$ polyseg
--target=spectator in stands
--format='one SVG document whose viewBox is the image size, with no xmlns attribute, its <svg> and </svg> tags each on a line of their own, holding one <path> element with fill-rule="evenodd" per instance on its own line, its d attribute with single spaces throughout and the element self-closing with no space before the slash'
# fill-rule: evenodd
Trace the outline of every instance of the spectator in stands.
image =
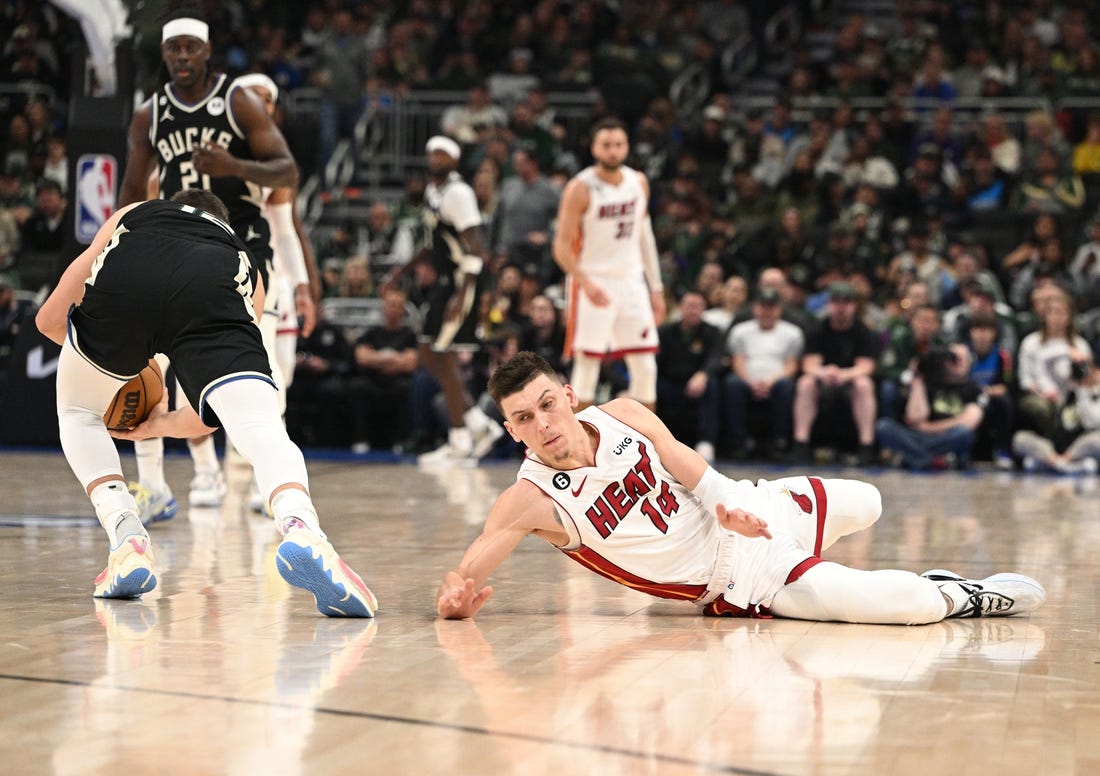
<svg viewBox="0 0 1100 776">
<path fill-rule="evenodd" d="M 1091 308 L 1100 303 L 1100 214 L 1093 216 L 1086 226 L 1086 239 L 1077 249 L 1069 269 L 1076 295 L 1081 300 L 1083 309 Z"/>
<path fill-rule="evenodd" d="M 731 275 L 724 280 L 717 294 L 718 304 L 710 307 L 703 312 L 703 320 L 715 327 L 724 335 L 733 324 L 735 319 L 742 314 L 749 314 L 746 304 L 749 296 L 748 285 L 744 277 L 737 275 Z"/>
<path fill-rule="evenodd" d="M 1019 409 L 1021 427 L 1034 431 L 1046 439 L 1055 439 L 1059 418 L 1067 399 L 1073 391 L 1073 362 L 1091 361 L 1091 352 L 1088 342 L 1076 332 L 1073 316 L 1073 305 L 1065 293 L 1051 296 L 1039 312 L 1039 329 L 1022 339 L 1019 351 L 1019 385 L 1021 394 Z"/>
<path fill-rule="evenodd" d="M 341 277 L 337 295 L 342 298 L 367 298 L 373 295 L 374 285 L 368 258 L 364 255 L 360 255 L 349 258 L 343 265 Z"/>
<path fill-rule="evenodd" d="M 508 117 L 503 108 L 492 102 L 488 88 L 484 83 L 477 83 L 470 88 L 465 103 L 450 106 L 444 110 L 441 120 L 441 131 L 463 144 L 473 144 L 477 139 L 477 127 L 501 128 L 507 125 Z"/>
<path fill-rule="evenodd" d="M 1045 282 L 1054 282 L 1058 287 L 1068 291 L 1072 286 L 1072 280 L 1068 270 L 1066 250 L 1063 241 L 1052 238 L 1041 245 L 1035 260 L 1021 266 L 1016 274 L 1008 291 L 1008 300 L 1017 309 L 1023 309 L 1035 286 Z"/>
<path fill-rule="evenodd" d="M 1063 171 L 1058 153 L 1052 147 L 1045 147 L 1037 150 L 1030 170 L 1023 175 L 1013 197 L 1012 207 L 1018 213 L 1051 213 L 1058 214 L 1075 213 L 1084 205 L 1086 192 L 1083 181 L 1076 173 Z"/>
<path fill-rule="evenodd" d="M 382 322 L 367 329 L 354 345 L 354 376 L 347 382 L 352 413 L 353 437 L 352 452 L 365 452 L 371 448 L 390 449 L 405 441 L 408 434 L 408 416 L 412 376 L 419 366 L 417 334 L 407 321 L 406 309 L 407 295 L 393 286 L 382 292 Z"/>
<path fill-rule="evenodd" d="M 908 397 L 908 391 L 920 357 L 936 348 L 945 346 L 946 342 L 940 333 L 940 318 L 936 307 L 930 304 L 922 304 L 911 310 L 906 310 L 907 315 L 893 321 L 887 332 L 888 339 L 878 358 L 878 417 L 901 418 Z"/>
<path fill-rule="evenodd" d="M 1100 112 L 1093 111 L 1088 117 L 1085 136 L 1073 149 L 1072 168 L 1075 173 L 1083 177 L 1100 175 Z"/>
<path fill-rule="evenodd" d="M 389 205 L 384 202 L 375 202 L 369 208 L 366 221 L 359 234 L 359 249 L 364 252 L 370 269 L 375 274 L 406 265 L 415 251 L 413 236 L 407 228 L 397 224 L 393 218 Z"/>
<path fill-rule="evenodd" d="M 1100 458 L 1100 371 L 1095 363 L 1085 358 L 1072 361 L 1072 411 L 1059 413 L 1053 438 L 1049 438 L 1027 429 L 1018 430 L 1013 438 L 1013 450 L 1023 458 L 1023 467 L 1027 472 L 1045 468 L 1064 474 L 1096 474 Z"/>
<path fill-rule="evenodd" d="M 859 319 L 859 297 L 856 288 L 849 283 L 841 282 L 830 286 L 826 316 L 808 338 L 801 366 L 802 375 L 797 382 L 793 416 L 794 426 L 791 459 L 803 463 L 809 460 L 811 438 L 818 415 L 833 416 L 839 407 L 849 405 L 856 428 L 859 447 L 857 461 L 863 466 L 873 461 L 874 426 L 876 413 L 876 401 L 873 374 L 878 353 L 878 344 L 875 336 Z"/>
<path fill-rule="evenodd" d="M 559 311 L 547 296 L 539 294 L 530 300 L 526 322 L 522 325 L 517 343 L 517 350 L 528 350 L 536 353 L 548 361 L 563 378 L 567 378 L 569 371 L 563 358 L 565 339 L 565 329 L 561 321 Z"/>
<path fill-rule="evenodd" d="M 294 376 L 287 395 L 287 428 L 292 437 L 307 446 L 349 446 L 352 442 L 348 419 L 352 414 L 347 386 L 353 363 L 353 352 L 343 330 L 321 315 L 310 337 L 299 339 Z"/>
<path fill-rule="evenodd" d="M 999 214 L 1006 208 L 1012 191 L 1011 182 L 1003 172 L 995 165 L 992 154 L 985 146 L 976 146 L 968 156 L 968 164 L 964 165 L 960 184 L 955 191 L 955 196 L 967 209 L 970 213 L 982 213 Z"/>
<path fill-rule="evenodd" d="M 1019 173 L 1022 162 L 1022 147 L 1019 141 L 1008 131 L 1004 118 L 997 112 L 993 111 L 985 115 L 982 120 L 979 135 L 981 142 L 989 151 L 995 167 L 1001 172 L 1008 176 L 1014 176 Z"/>
<path fill-rule="evenodd" d="M 952 246 L 953 259 L 951 269 L 955 282 L 954 286 L 941 297 L 940 304 L 941 310 L 949 311 L 965 303 L 965 292 L 972 281 L 977 280 L 983 285 L 988 285 L 994 295 L 994 301 L 1000 303 L 1004 301 L 1005 296 L 994 273 L 982 266 L 977 252 L 967 247 Z"/>
<path fill-rule="evenodd" d="M 19 229 L 34 213 L 34 189 L 25 179 L 26 169 L 25 165 L 16 161 L 11 161 L 5 165 L 0 174 L 0 212 L 6 211 Z"/>
<path fill-rule="evenodd" d="M 954 101 L 958 95 L 949 76 L 944 73 L 943 68 L 944 56 L 943 49 L 937 44 L 932 44 L 925 52 L 925 59 L 924 64 L 914 82 L 913 97 L 921 100 L 948 103 Z"/>
<path fill-rule="evenodd" d="M 60 252 L 64 241 L 62 225 L 66 202 L 60 187 L 55 181 L 43 179 L 38 182 L 35 211 L 21 227 L 21 250 L 25 252 L 30 251 L 42 253 L 49 252 Z"/>
<path fill-rule="evenodd" d="M 60 135 L 51 135 L 46 142 L 46 155 L 42 175 L 44 179 L 55 181 L 60 187 L 63 194 L 68 191 L 68 162 L 66 142 L 64 137 Z"/>
<path fill-rule="evenodd" d="M 1047 150 L 1053 151 L 1055 155 L 1054 169 L 1059 171 L 1064 163 L 1068 163 L 1071 157 L 1072 150 L 1064 138 L 1060 130 L 1049 114 L 1042 110 L 1036 110 L 1026 116 L 1025 123 L 1025 140 L 1022 147 L 1021 173 L 1026 176 L 1032 174 L 1035 170 L 1040 152 Z"/>
<path fill-rule="evenodd" d="M 974 316 L 970 323 L 967 345 L 971 355 L 970 379 L 981 388 L 987 401 L 983 420 L 979 430 L 979 436 L 988 440 L 994 465 L 1000 470 L 1010 470 L 1015 467 L 1010 452 L 1015 422 L 1015 402 L 1011 389 L 1015 378 L 1012 353 L 998 342 L 998 320 L 996 316 L 986 313 Z"/>
<path fill-rule="evenodd" d="M 970 329 L 975 318 L 992 316 L 996 322 L 997 332 L 997 342 L 1010 353 L 1014 353 L 1019 341 L 1012 308 L 1004 302 L 998 301 L 998 287 L 987 277 L 978 276 L 968 281 L 962 287 L 962 303 L 944 312 L 942 329 L 949 340 L 953 342 L 967 342 L 970 338 Z"/>
<path fill-rule="evenodd" d="M 317 49 L 312 74 L 314 83 L 321 89 L 322 97 L 320 111 L 318 173 L 322 173 L 340 138 L 353 138 L 355 125 L 361 112 L 362 88 L 368 75 L 370 51 L 364 38 L 355 33 L 353 15 L 348 8 L 338 6 L 332 14 L 330 24 Z"/>
<path fill-rule="evenodd" d="M 28 300 L 16 299 L 14 285 L 8 276 L 0 273 L 0 386 L 5 380 L 14 346 L 21 329 L 25 326 L 33 326 L 35 313 L 37 309 L 33 303 Z"/>
<path fill-rule="evenodd" d="M 782 319 L 783 299 L 775 288 L 764 287 L 757 290 L 752 306 L 753 318 L 733 326 L 726 338 L 725 348 L 730 360 L 730 370 L 724 379 L 723 391 L 725 414 L 723 423 L 724 435 L 733 458 L 747 458 L 755 446 L 750 441 L 749 418 L 762 413 L 768 417 L 769 453 L 776 458 L 786 456 L 789 448 L 796 377 L 804 345 L 803 332 L 795 325 Z"/>
<path fill-rule="evenodd" d="M 956 345 L 949 348 L 933 349 L 920 359 L 912 381 L 906 406 L 904 423 L 890 417 L 880 418 L 876 425 L 877 439 L 882 450 L 897 453 L 896 463 L 917 470 L 952 467 L 962 469 L 968 468 L 977 429 L 982 422 L 984 399 L 981 389 L 969 379 L 970 355 L 965 346 Z"/>
<path fill-rule="evenodd" d="M 907 271 L 914 273 L 916 278 L 928 286 L 930 304 L 939 307 L 942 296 L 954 283 L 945 260 L 942 256 L 929 251 L 929 232 L 926 220 L 920 220 L 913 223 L 906 238 L 907 249 L 894 257 L 891 261 L 886 274 L 887 283 L 897 288 L 900 273 Z"/>
<path fill-rule="evenodd" d="M 701 319 L 707 304 L 701 294 L 689 291 L 682 296 L 679 305 L 679 319 L 662 324 L 658 329 L 659 351 L 657 355 L 657 412 L 676 437 L 691 445 L 707 461 L 714 462 L 719 425 L 719 402 L 717 378 L 722 356 L 721 332 Z"/>
<path fill-rule="evenodd" d="M 538 274 L 552 265 L 549 248 L 552 237 L 552 225 L 556 217 L 562 191 L 541 174 L 538 157 L 527 148 L 519 147 L 512 153 L 512 163 L 515 175 L 505 179 L 500 187 L 500 198 L 495 220 L 495 239 L 494 252 L 508 261 Z M 544 281 L 551 280 L 548 273 Z"/>
</svg>

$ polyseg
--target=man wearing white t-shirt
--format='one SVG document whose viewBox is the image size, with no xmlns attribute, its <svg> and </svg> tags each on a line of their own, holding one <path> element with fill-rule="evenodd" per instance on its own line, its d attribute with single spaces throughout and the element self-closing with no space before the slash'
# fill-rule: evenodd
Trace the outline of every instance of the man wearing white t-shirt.
<svg viewBox="0 0 1100 776">
<path fill-rule="evenodd" d="M 782 454 L 788 448 L 791 432 L 792 412 L 798 363 L 804 344 L 804 337 L 798 326 L 782 319 L 782 300 L 777 290 L 766 288 L 758 291 L 753 302 L 753 319 L 732 326 L 727 339 L 727 351 L 731 357 L 731 370 L 725 379 L 724 389 L 727 414 L 724 424 L 727 442 L 734 457 L 745 457 L 749 454 L 747 425 L 749 406 L 766 403 L 770 406 L 772 454 Z"/>
</svg>

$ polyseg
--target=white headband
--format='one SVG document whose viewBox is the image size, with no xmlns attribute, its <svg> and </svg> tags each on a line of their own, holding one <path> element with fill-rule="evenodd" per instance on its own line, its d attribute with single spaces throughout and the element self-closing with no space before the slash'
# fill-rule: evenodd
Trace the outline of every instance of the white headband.
<svg viewBox="0 0 1100 776">
<path fill-rule="evenodd" d="M 274 81 L 264 73 L 249 73 L 236 78 L 233 83 L 234 87 L 248 88 L 255 87 L 260 87 L 269 91 L 274 102 L 278 102 L 278 88 Z"/>
<path fill-rule="evenodd" d="M 430 153 L 437 150 L 445 153 L 455 160 L 459 160 L 461 156 L 460 146 L 455 141 L 448 137 L 441 135 L 437 135 L 429 139 L 426 145 L 426 152 Z"/>
<path fill-rule="evenodd" d="M 180 18 L 167 22 L 162 29 L 162 43 L 173 37 L 182 36 L 189 36 L 197 38 L 205 43 L 209 41 L 209 29 L 207 23 L 193 18 Z"/>
</svg>

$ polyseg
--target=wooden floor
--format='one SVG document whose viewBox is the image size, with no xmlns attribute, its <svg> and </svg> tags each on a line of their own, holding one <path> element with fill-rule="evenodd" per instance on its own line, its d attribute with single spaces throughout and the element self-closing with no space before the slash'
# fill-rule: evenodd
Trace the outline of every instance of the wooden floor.
<svg viewBox="0 0 1100 776">
<path fill-rule="evenodd" d="M 234 471 L 231 499 L 219 510 L 187 509 L 188 458 L 169 458 L 168 477 L 180 500 L 180 516 L 152 529 L 161 585 L 141 602 L 93 601 L 91 584 L 106 558 L 106 538 L 60 454 L 0 453 L 0 772 L 19 774 L 687 774 L 714 773 L 841 774 L 1100 774 L 1100 481 L 1003 474 L 864 474 L 884 491 L 885 515 L 872 531 L 842 540 L 828 557 L 865 568 L 953 569 L 975 577 L 1012 569 L 1038 577 L 1048 591 L 1047 605 L 1029 617 L 953 621 L 912 628 L 699 618 L 690 605 L 657 601 L 598 578 L 532 538 L 495 579 L 496 595 L 476 621 L 440 622 L 433 617 L 433 593 L 441 573 L 457 561 L 499 489 L 515 479 L 514 464 L 432 472 L 405 465 L 310 461 L 312 488 L 330 539 L 379 596 L 382 610 L 374 621 L 340 621 L 320 617 L 307 594 L 286 587 L 273 566 L 276 533 L 271 523 L 244 510 L 244 473 Z M 740 477 L 778 476 L 767 469 L 719 467 Z"/>
</svg>

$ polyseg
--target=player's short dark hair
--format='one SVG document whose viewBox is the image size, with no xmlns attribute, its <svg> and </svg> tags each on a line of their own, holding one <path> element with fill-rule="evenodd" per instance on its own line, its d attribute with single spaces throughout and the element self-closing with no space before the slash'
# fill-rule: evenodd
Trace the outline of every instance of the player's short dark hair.
<svg viewBox="0 0 1100 776">
<path fill-rule="evenodd" d="M 559 382 L 559 378 L 553 367 L 542 357 L 532 351 L 520 351 L 494 371 L 488 382 L 487 390 L 500 410 L 502 400 L 519 392 L 540 374 L 544 374 L 555 382 Z"/>
<path fill-rule="evenodd" d="M 592 128 L 592 138 L 601 131 L 606 130 L 621 130 L 626 134 L 627 128 L 623 121 L 615 117 L 607 117 L 598 121 Z"/>
<path fill-rule="evenodd" d="M 172 196 L 170 201 L 194 207 L 207 212 L 228 224 L 230 219 L 227 208 L 218 196 L 209 191 L 200 189 L 184 189 Z"/>
<path fill-rule="evenodd" d="M 160 16 L 160 23 L 162 27 L 167 22 L 182 18 L 190 18 L 205 21 L 206 18 L 200 3 L 195 0 L 175 0 L 169 3 Z"/>
</svg>

